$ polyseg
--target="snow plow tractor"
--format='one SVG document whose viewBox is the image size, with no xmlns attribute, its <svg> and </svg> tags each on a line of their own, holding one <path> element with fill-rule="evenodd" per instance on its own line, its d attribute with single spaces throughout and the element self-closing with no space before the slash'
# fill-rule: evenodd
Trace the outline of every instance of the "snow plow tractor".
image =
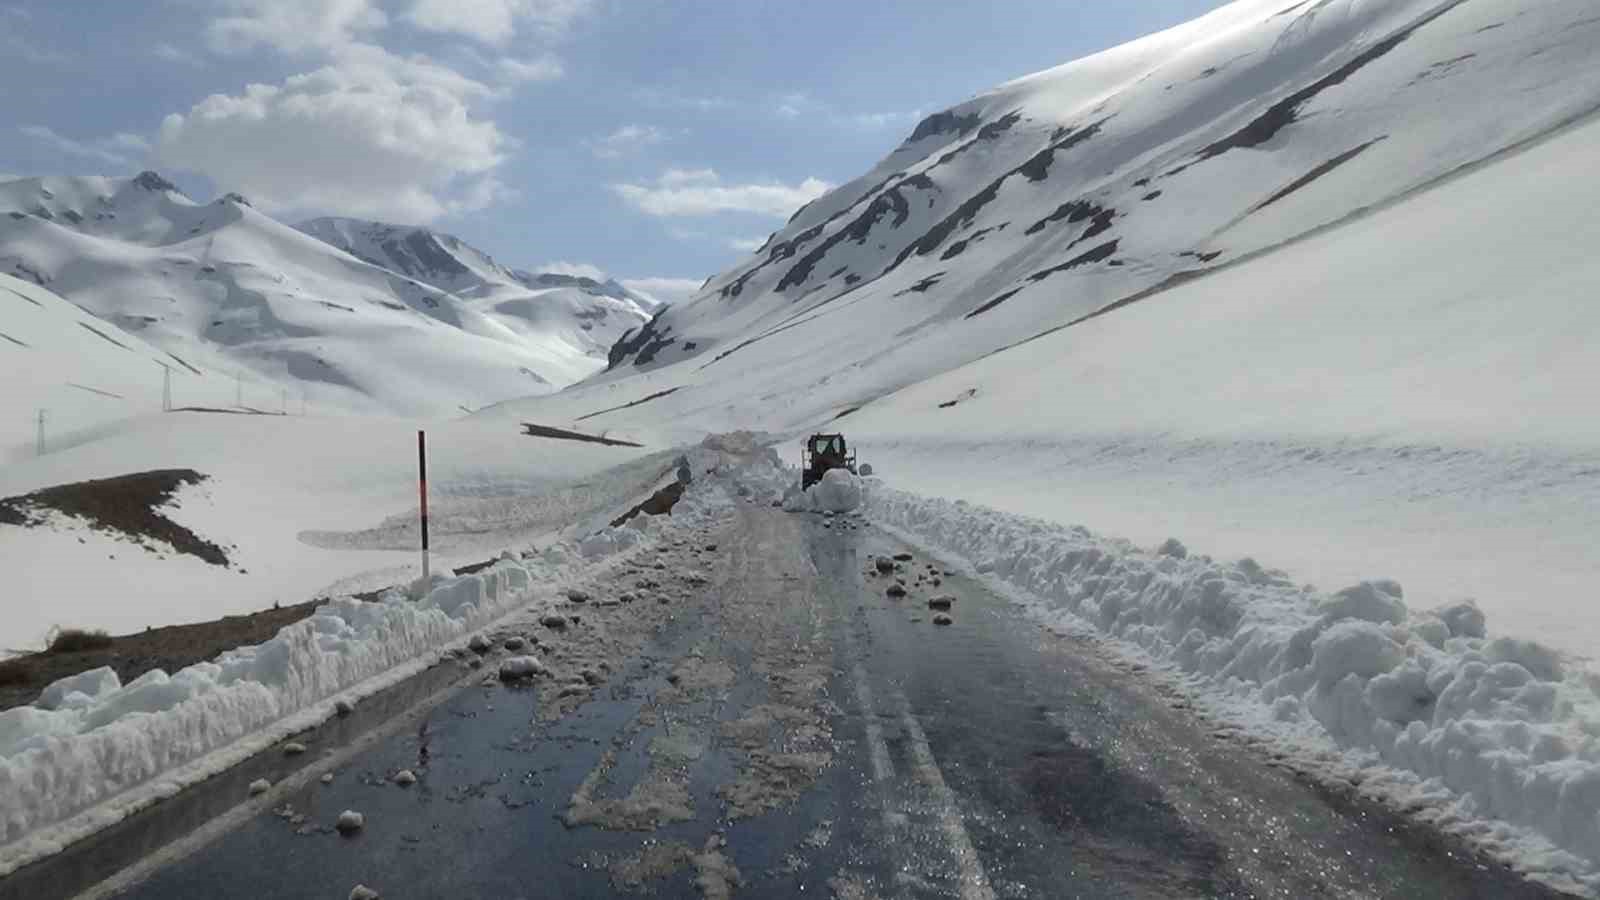
<svg viewBox="0 0 1600 900">
<path fill-rule="evenodd" d="M 844 468 L 853 474 L 857 473 L 856 455 L 848 447 L 842 433 L 826 434 L 818 433 L 808 438 L 804 446 L 802 458 L 802 490 L 808 489 L 813 485 L 821 481 L 825 473 L 831 469 Z"/>
</svg>

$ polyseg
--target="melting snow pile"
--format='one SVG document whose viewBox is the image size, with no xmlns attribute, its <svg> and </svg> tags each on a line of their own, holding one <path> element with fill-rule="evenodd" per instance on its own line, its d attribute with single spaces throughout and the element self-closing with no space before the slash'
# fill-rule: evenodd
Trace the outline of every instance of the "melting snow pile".
<svg viewBox="0 0 1600 900">
<path fill-rule="evenodd" d="M 0 876 L 229 766 L 292 733 L 311 727 L 334 714 L 336 695 L 368 694 L 434 662 L 440 649 L 533 600 L 554 598 L 564 584 L 581 575 L 588 561 L 645 543 L 666 530 L 703 525 L 729 502 L 716 490 L 690 491 L 675 508 L 675 516 L 646 516 L 624 528 L 607 529 L 577 544 L 564 542 L 533 558 L 501 560 L 487 570 L 459 577 L 435 576 L 420 600 L 394 589 L 372 604 L 348 598 L 329 602 L 308 619 L 286 627 L 261 645 L 239 648 L 171 675 L 156 669 L 123 686 L 108 667 L 60 680 L 45 690 L 36 704 L 0 712 Z"/>
<path fill-rule="evenodd" d="M 1536 643 L 1487 636 L 1485 617 L 1470 600 L 1427 612 L 1407 609 L 1399 583 L 1371 580 L 1328 596 L 1248 559 L 1229 564 L 1190 554 L 1174 539 L 1153 552 L 1070 527 L 875 487 L 867 505 L 874 519 L 948 555 L 966 558 L 981 573 L 1016 591 L 1043 619 L 1063 627 L 1088 626 L 1132 644 L 1186 676 L 1227 714 L 1312 754 L 1311 762 L 1361 770 L 1362 782 L 1437 824 L 1481 841 L 1530 872 L 1569 886 L 1600 894 L 1600 676 Z"/>
<path fill-rule="evenodd" d="M 861 478 L 844 469 L 832 469 L 824 473 L 820 481 L 802 492 L 793 486 L 784 496 L 784 509 L 790 511 L 827 512 L 841 513 L 853 511 L 860 506 L 865 495 Z"/>
</svg>

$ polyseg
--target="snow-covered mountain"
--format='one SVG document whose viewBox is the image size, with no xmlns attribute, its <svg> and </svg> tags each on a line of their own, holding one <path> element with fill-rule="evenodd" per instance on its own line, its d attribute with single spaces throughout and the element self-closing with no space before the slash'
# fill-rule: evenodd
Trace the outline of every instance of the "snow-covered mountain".
<svg viewBox="0 0 1600 900">
<path fill-rule="evenodd" d="M 342 217 L 322 217 L 300 223 L 296 228 L 356 257 L 465 298 L 473 299 L 555 288 L 574 288 L 591 295 L 631 303 L 643 311 L 656 309 L 657 301 L 629 289 L 614 280 L 599 282 L 587 277 L 556 273 L 540 273 L 508 268 L 455 236 L 419 227 Z"/>
<path fill-rule="evenodd" d="M 464 260 L 484 277 L 451 279 L 435 271 L 427 281 L 414 274 L 445 256 L 356 256 L 262 214 L 236 193 L 206 204 L 195 203 L 154 172 L 130 178 L 50 177 L 0 181 L 0 270 L 41 285 L 105 320 L 198 367 L 239 377 L 256 404 L 276 407 L 284 390 L 322 409 L 433 415 L 453 413 L 512 397 L 548 392 L 586 376 L 604 364 L 606 347 L 647 315 L 632 298 L 595 291 L 487 278 L 503 270 L 478 251 L 450 239 L 450 260 Z M 416 229 L 408 246 L 440 247 L 444 238 Z"/>
<path fill-rule="evenodd" d="M 1589 0 L 1381 0 L 1240 0 L 1181 27 L 1008 83 L 926 119 L 875 168 L 802 208 L 748 260 L 712 279 L 698 296 L 673 308 L 613 350 L 612 364 L 633 371 L 673 366 L 672 386 L 748 377 L 741 360 L 804 359 L 782 418 L 792 424 L 846 408 L 1038 333 L 1241 261 L 1400 199 L 1569 123 L 1600 107 L 1600 23 Z M 757 416 L 772 404 L 751 398 Z M 836 377 L 865 368 L 872 377 Z"/>
</svg>

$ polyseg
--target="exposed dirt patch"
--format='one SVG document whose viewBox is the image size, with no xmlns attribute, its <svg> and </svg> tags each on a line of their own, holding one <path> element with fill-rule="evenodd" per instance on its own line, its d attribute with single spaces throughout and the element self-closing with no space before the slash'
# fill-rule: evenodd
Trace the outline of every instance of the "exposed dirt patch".
<svg viewBox="0 0 1600 900">
<path fill-rule="evenodd" d="M 799 260 L 780 280 L 775 289 L 780 292 L 805 282 L 816 265 L 821 262 L 834 247 L 847 240 L 863 246 L 874 228 L 886 217 L 892 216 L 890 228 L 899 228 L 907 221 L 910 211 L 910 202 L 903 189 L 937 190 L 937 185 L 925 175 L 919 174 L 902 180 L 876 196 L 862 213 L 849 225 L 835 232 Z"/>
<path fill-rule="evenodd" d="M 656 515 L 668 514 L 685 492 L 685 487 L 682 483 L 676 481 L 654 492 L 650 497 L 633 507 L 610 523 L 612 527 L 619 527 L 641 513 Z"/>
<path fill-rule="evenodd" d="M 1044 180 L 1057 152 L 1068 150 L 1098 133 L 1106 120 L 1101 120 L 1084 127 L 1057 133 L 1059 137 L 1043 150 L 1019 166 L 1005 173 L 957 207 L 951 214 L 928 230 L 921 238 L 901 251 L 891 265 L 886 268 L 884 274 L 900 265 L 913 254 L 926 255 L 941 246 L 958 228 L 971 224 L 982 209 L 995 199 L 1005 181 L 1015 175 L 1022 175 L 1032 182 Z"/>
<path fill-rule="evenodd" d="M 645 892 L 650 882 L 668 878 L 691 863 L 695 854 L 690 846 L 682 842 L 673 841 L 661 843 L 647 843 L 641 851 L 612 863 L 608 868 L 613 887 L 619 890 L 634 892 Z"/>
<path fill-rule="evenodd" d="M 1369 148 L 1387 138 L 1385 134 L 1329 159 L 1275 193 L 1252 209 L 1252 213 L 1265 208 L 1287 197 L 1359 156 Z"/>
<path fill-rule="evenodd" d="M 604 409 L 578 417 L 577 421 L 581 421 L 604 414 L 634 407 L 671 394 L 675 392 L 680 388 L 674 387 L 648 395 L 638 400 L 617 406 Z"/>
<path fill-rule="evenodd" d="M 609 446 L 642 447 L 643 445 L 634 442 L 611 439 L 604 436 L 590 435 L 568 430 L 524 422 L 523 426 L 528 436 L 593 443 Z"/>
<path fill-rule="evenodd" d="M 130 348 L 96 328 L 86 323 L 79 322 L 80 327 L 85 329 L 106 341 L 125 350 L 132 350 Z"/>
<path fill-rule="evenodd" d="M 652 765 L 644 776 L 625 797 L 615 799 L 596 796 L 616 762 L 615 751 L 607 751 L 599 764 L 572 795 L 569 808 L 562 821 L 569 827 L 597 826 L 611 830 L 650 831 L 668 823 L 694 820 L 695 815 L 685 778 L 664 766 Z"/>
<path fill-rule="evenodd" d="M 911 293 L 923 293 L 940 283 L 946 272 L 939 272 L 922 279 L 907 288 L 897 292 L 892 296 L 899 297 Z"/>
<path fill-rule="evenodd" d="M 46 686 L 58 679 L 103 666 L 111 666 L 124 684 L 157 667 L 171 673 L 190 665 L 212 659 L 221 652 L 245 645 L 258 644 L 272 637 L 281 628 L 310 616 L 323 601 L 317 600 L 293 606 L 265 610 L 251 614 L 229 616 L 209 622 L 158 628 L 135 634 L 110 638 L 108 646 L 77 652 L 37 653 L 6 660 L 0 666 L 13 673 L 22 673 L 10 684 L 0 684 L 0 711 L 31 703 Z"/>
<path fill-rule="evenodd" d="M 217 566 L 228 567 L 229 561 L 223 549 L 168 518 L 160 512 L 180 486 L 200 483 L 208 477 L 187 468 L 152 471 L 51 487 L 23 495 L 0 499 L 0 523 L 28 527 L 43 524 L 46 509 L 87 520 L 94 529 L 128 537 L 151 552 L 159 551 L 146 540 L 161 541 L 179 552 L 191 555 Z"/>
<path fill-rule="evenodd" d="M 676 341 L 670 335 L 670 326 L 664 325 L 661 320 L 669 308 L 665 306 L 637 331 L 631 329 L 623 334 L 608 351 L 607 371 L 612 370 L 630 356 L 634 357 L 634 365 L 648 364 L 663 349 Z"/>
</svg>

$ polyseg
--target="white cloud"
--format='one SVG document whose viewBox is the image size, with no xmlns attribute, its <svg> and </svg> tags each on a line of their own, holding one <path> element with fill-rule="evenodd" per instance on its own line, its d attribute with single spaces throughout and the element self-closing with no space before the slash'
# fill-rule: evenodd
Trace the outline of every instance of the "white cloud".
<svg viewBox="0 0 1600 900">
<path fill-rule="evenodd" d="M 136 168 L 148 154 L 151 148 L 149 142 L 140 136 L 128 133 L 118 133 L 111 136 L 84 141 L 68 138 L 43 125 L 29 125 L 18 128 L 22 134 L 46 145 L 58 152 L 82 158 L 92 159 L 124 169 Z"/>
<path fill-rule="evenodd" d="M 666 132 L 654 126 L 629 124 L 620 127 L 607 136 L 586 142 L 596 157 L 610 159 L 618 158 L 632 153 L 644 147 L 660 143 L 666 139 Z"/>
<path fill-rule="evenodd" d="M 355 41 L 358 36 L 386 27 L 388 19 L 375 0 L 220 0 L 232 14 L 215 19 L 208 26 L 207 37 L 214 50 L 226 53 L 240 52 L 264 45 L 288 53 L 337 49 Z"/>
<path fill-rule="evenodd" d="M 547 81 L 561 78 L 564 74 L 564 68 L 559 59 L 547 55 L 528 60 L 519 60 L 507 57 L 497 61 L 495 65 L 501 81 L 506 84 L 514 85 L 530 82 Z"/>
<path fill-rule="evenodd" d="M 159 43 L 152 48 L 151 52 L 153 56 L 164 61 L 182 65 L 197 66 L 203 65 L 203 61 L 197 56 L 172 44 L 164 43 Z"/>
<path fill-rule="evenodd" d="M 335 64 L 287 79 L 280 85 L 250 84 L 238 95 L 213 94 L 184 114 L 171 114 L 163 121 L 156 146 L 162 163 L 200 172 L 225 189 L 243 192 L 265 210 L 323 211 L 416 223 L 490 204 L 503 190 L 491 175 L 513 143 L 493 122 L 474 115 L 470 103 L 493 93 L 488 87 L 422 57 L 399 58 L 375 46 L 354 44 L 340 50 Z"/>
<path fill-rule="evenodd" d="M 871 129 L 904 126 L 922 118 L 921 110 L 913 110 L 904 112 L 893 112 L 854 114 L 846 117 L 846 121 L 859 127 Z"/>
<path fill-rule="evenodd" d="M 462 34 L 492 45 L 502 45 L 513 37 L 523 24 L 546 36 L 558 36 L 592 6 L 591 0 L 414 0 L 406 17 L 413 25 L 424 30 Z"/>
<path fill-rule="evenodd" d="M 598 282 L 605 282 L 608 278 L 607 272 L 591 264 L 585 263 L 576 263 L 565 261 L 552 261 L 533 269 L 537 273 L 547 273 L 589 278 Z"/>
<path fill-rule="evenodd" d="M 727 241 L 727 246 L 736 251 L 751 253 L 761 248 L 766 242 L 768 238 L 760 237 L 750 238 L 731 239 Z"/>
<path fill-rule="evenodd" d="M 486 108 L 507 95 L 510 85 L 561 77 L 560 61 L 539 55 L 486 59 L 470 48 L 461 48 L 470 68 L 464 70 L 422 54 L 399 55 L 376 42 L 392 24 L 380 0 L 214 0 L 225 9 L 205 30 L 211 48 L 229 54 L 262 48 L 311 62 L 311 69 L 274 84 L 250 84 L 237 93 L 208 96 L 186 112 L 169 115 L 160 128 L 156 151 L 163 164 L 203 173 L 222 188 L 243 192 L 266 211 L 325 212 L 422 224 L 442 216 L 478 211 L 515 195 L 494 173 L 517 144 L 498 127 Z M 555 28 L 587 7 L 588 0 L 518 0 L 508 3 L 461 3 L 463 23 L 497 5 L 508 8 L 516 21 Z M 409 4 L 408 21 L 440 14 L 441 6 L 420 2 Z"/>
<path fill-rule="evenodd" d="M 686 170 L 673 169 L 666 172 L 652 185 L 614 184 L 611 190 L 646 214 L 662 217 L 707 215 L 722 212 L 746 212 L 784 218 L 799 207 L 830 190 L 834 186 L 812 176 L 797 184 L 787 185 L 780 182 L 737 184 L 725 184 L 713 169 Z"/>
<path fill-rule="evenodd" d="M 622 279 L 620 283 L 628 289 L 642 294 L 661 303 L 678 303 L 689 299 L 699 291 L 704 280 L 661 277 L 649 277 L 633 279 Z"/>
</svg>

